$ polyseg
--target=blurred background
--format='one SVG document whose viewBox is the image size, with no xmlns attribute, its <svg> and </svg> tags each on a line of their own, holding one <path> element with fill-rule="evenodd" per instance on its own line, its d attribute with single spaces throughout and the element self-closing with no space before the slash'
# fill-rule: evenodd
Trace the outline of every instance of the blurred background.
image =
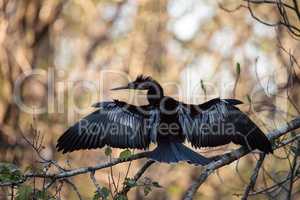
<svg viewBox="0 0 300 200">
<path fill-rule="evenodd" d="M 56 152 L 55 147 L 57 139 L 67 127 L 86 114 L 92 111 L 91 104 L 101 100 L 122 99 L 134 104 L 146 104 L 143 93 L 125 92 L 110 92 L 110 88 L 121 85 L 141 74 L 150 75 L 164 86 L 166 94 L 185 102 L 199 104 L 213 97 L 236 98 L 245 102 L 241 107 L 266 133 L 298 115 L 300 102 L 299 81 L 300 68 L 297 63 L 300 55 L 299 37 L 300 18 L 295 10 L 287 9 L 286 17 L 291 26 L 269 26 L 261 22 L 275 24 L 282 19 L 282 14 L 277 6 L 270 3 L 251 3 L 251 10 L 246 1 L 220 0 L 110 0 L 0 0 L 0 161 L 14 163 L 24 170 L 29 167 L 33 169 L 40 167 L 35 154 L 22 136 L 33 137 L 30 127 L 33 123 L 44 137 L 42 155 L 48 159 L 56 160 L 67 168 L 91 166 L 108 160 L 103 149 L 76 152 L 66 155 Z M 239 199 L 248 182 L 258 156 L 254 154 L 250 154 L 238 161 L 215 172 L 198 191 L 196 199 Z M 144 175 L 159 182 L 163 187 L 155 190 L 145 197 L 142 188 L 135 188 L 129 194 L 129 199 L 180 199 L 192 180 L 201 172 L 201 168 L 184 163 L 173 165 L 155 163 Z M 291 144 L 267 157 L 255 187 L 256 191 L 260 191 L 284 179 L 290 171 L 291 160 L 295 157 L 291 149 L 298 148 L 297 143 Z M 87 174 L 71 178 L 84 199 L 92 199 L 95 189 Z M 286 197 L 286 190 L 280 187 L 262 192 L 249 197 L 252 199 L 281 198 Z M 237 147 L 232 144 L 218 148 L 197 150 L 207 156 L 223 153 Z M 108 186 L 108 169 L 96 172 L 96 178 L 99 184 Z M 61 192 L 62 199 L 76 199 L 76 193 L 66 185 Z M 124 177 L 128 163 L 113 167 L 115 177 Z M 129 173 L 130 177 L 146 160 L 133 161 Z M 299 184 L 296 180 L 291 198 L 299 199 Z M 0 188 L 0 199 L 8 198 L 6 189 Z M 113 157 L 118 157 L 121 150 L 113 149 Z M 295 5 L 292 0 L 286 0 L 286 5 Z M 289 188 L 288 181 L 281 184 Z"/>
</svg>

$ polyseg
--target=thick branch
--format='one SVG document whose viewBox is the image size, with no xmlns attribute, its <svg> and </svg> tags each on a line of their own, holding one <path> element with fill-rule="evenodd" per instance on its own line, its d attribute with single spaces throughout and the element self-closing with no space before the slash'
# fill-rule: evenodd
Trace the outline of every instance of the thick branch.
<svg viewBox="0 0 300 200">
<path fill-rule="evenodd" d="M 206 166 L 200 176 L 195 180 L 192 183 L 186 192 L 184 196 L 184 200 L 191 200 L 196 193 L 198 189 L 205 181 L 210 174 L 217 169 L 229 164 L 239 159 L 250 152 L 250 151 L 245 148 L 246 147 L 242 147 L 240 148 L 232 151 L 228 153 L 223 155 L 220 160 L 211 163 Z M 300 117 L 298 117 L 279 128 L 275 130 L 274 130 L 267 135 L 270 140 L 273 141 L 283 135 L 287 133 L 300 127 Z"/>
<path fill-rule="evenodd" d="M 0 186 L 7 186 L 16 185 L 20 184 L 24 182 L 29 178 L 35 177 L 42 178 L 48 178 L 54 180 L 56 180 L 70 177 L 75 176 L 81 174 L 89 173 L 98 170 L 110 167 L 116 165 L 120 163 L 126 162 L 139 159 L 144 158 L 149 154 L 148 150 L 147 152 L 143 152 L 136 154 L 133 155 L 125 159 L 118 158 L 106 163 L 101 163 L 92 167 L 83 167 L 66 171 L 61 172 L 57 174 L 53 173 L 45 174 L 41 173 L 39 174 L 35 173 L 31 173 L 25 174 L 23 179 L 16 182 L 10 182 L 0 183 Z"/>
</svg>

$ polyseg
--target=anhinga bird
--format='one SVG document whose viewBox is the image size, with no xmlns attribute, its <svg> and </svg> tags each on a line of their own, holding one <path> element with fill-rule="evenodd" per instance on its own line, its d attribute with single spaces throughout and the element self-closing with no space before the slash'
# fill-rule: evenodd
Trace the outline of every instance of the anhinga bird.
<svg viewBox="0 0 300 200">
<path fill-rule="evenodd" d="M 66 131 L 58 140 L 57 148 L 65 153 L 81 149 L 86 149 L 101 148 L 106 145 L 119 148 L 126 148 L 147 149 L 151 143 L 157 144 L 157 148 L 149 153 L 148 158 L 154 160 L 168 163 L 173 162 L 186 161 L 190 163 L 204 165 L 210 162 L 211 160 L 200 155 L 182 144 L 186 139 L 194 148 L 207 147 L 213 147 L 227 144 L 231 142 L 248 147 L 250 150 L 257 149 L 266 153 L 273 153 L 271 145 L 268 139 L 264 134 L 247 115 L 234 106 L 243 103 L 235 99 L 222 99 L 216 98 L 202 104 L 197 105 L 185 104 L 165 95 L 162 88 L 159 83 L 150 77 L 142 76 L 137 77 L 135 81 L 131 82 L 126 86 L 112 89 L 113 90 L 130 89 L 143 90 L 147 90 L 148 105 L 139 106 L 131 105 L 121 101 L 116 100 L 107 102 L 100 102 L 92 105 L 99 109 L 88 115 L 76 123 Z"/>
</svg>

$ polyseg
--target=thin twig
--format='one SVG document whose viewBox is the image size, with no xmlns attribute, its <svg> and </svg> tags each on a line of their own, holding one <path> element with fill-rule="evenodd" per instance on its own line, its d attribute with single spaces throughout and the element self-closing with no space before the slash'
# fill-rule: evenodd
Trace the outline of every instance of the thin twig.
<svg viewBox="0 0 300 200">
<path fill-rule="evenodd" d="M 11 185 L 11 200 L 15 199 L 14 198 L 14 185 Z"/>
<path fill-rule="evenodd" d="M 65 179 L 64 178 L 64 182 L 65 182 L 71 186 L 71 187 L 75 192 L 79 200 L 83 200 L 82 196 L 81 195 L 78 190 L 78 189 L 75 184 L 70 181 L 71 180 Z"/>
<path fill-rule="evenodd" d="M 138 169 L 138 171 L 132 179 L 135 182 L 137 182 L 144 173 L 151 165 L 155 163 L 156 162 L 152 160 L 148 160 L 142 167 L 139 171 Z M 130 191 L 131 187 L 127 185 L 122 189 L 123 190 L 119 192 L 119 195 L 122 195 L 127 196 L 127 193 Z"/>
<path fill-rule="evenodd" d="M 252 18 L 261 23 L 267 26 L 277 27 L 279 26 L 283 26 L 287 28 L 289 33 L 294 39 L 299 40 L 300 34 L 300 27 L 291 23 L 292 22 L 297 23 L 291 18 L 292 14 L 290 13 L 294 13 L 297 17 L 299 21 L 300 19 L 300 13 L 299 6 L 297 0 L 292 0 L 293 4 L 288 4 L 281 0 L 243 0 L 245 3 L 245 5 L 241 4 L 235 8 L 233 9 L 229 9 L 225 8 L 222 4 L 219 3 L 219 7 L 223 10 L 227 12 L 234 12 L 242 8 L 246 8 L 249 12 L 250 13 Z M 253 9 L 253 5 L 267 5 L 272 8 L 276 6 L 279 15 L 279 19 L 275 22 L 267 22 L 266 20 L 262 19 L 255 13 Z"/>
<path fill-rule="evenodd" d="M 291 199 L 292 194 L 293 186 L 294 181 L 293 181 L 296 175 L 297 171 L 297 163 L 300 146 L 300 142 L 299 139 L 296 143 L 296 152 L 293 153 L 295 154 L 293 160 L 293 161 L 290 172 L 290 176 L 291 176 L 289 184 L 289 188 L 287 196 L 287 199 Z"/>
<path fill-rule="evenodd" d="M 269 187 L 263 189 L 259 191 L 250 193 L 249 196 L 252 196 L 265 193 L 270 191 L 271 189 L 273 193 L 273 190 L 277 189 L 283 185 L 288 181 L 289 181 L 291 177 L 290 175 L 288 176 L 283 180 Z M 299 179 L 297 178 L 296 178 L 292 181 L 294 182 Z"/>
<path fill-rule="evenodd" d="M 96 188 L 97 193 L 100 194 L 101 194 L 101 190 L 100 186 L 97 182 L 95 176 L 95 171 L 93 171 L 90 173 L 90 177 L 92 181 Z"/>
<path fill-rule="evenodd" d="M 245 190 L 243 197 L 240 199 L 245 200 L 247 200 L 249 195 L 250 191 L 253 190 L 254 187 L 259 173 L 259 171 L 261 167 L 265 157 L 265 154 L 264 153 L 260 153 L 259 160 L 258 160 L 254 170 L 250 179 L 250 181 Z"/>
<path fill-rule="evenodd" d="M 113 166 L 110 166 L 110 174 L 114 188 L 116 194 L 118 191 L 118 187 L 115 182 L 113 172 Z M 112 156 L 111 158 L 111 154 L 109 157 L 109 161 L 111 162 Z"/>
<path fill-rule="evenodd" d="M 127 178 L 129 173 L 132 162 L 133 161 L 130 161 L 127 168 L 125 176 L 125 180 Z M 134 151 L 133 152 L 134 154 Z"/>
</svg>

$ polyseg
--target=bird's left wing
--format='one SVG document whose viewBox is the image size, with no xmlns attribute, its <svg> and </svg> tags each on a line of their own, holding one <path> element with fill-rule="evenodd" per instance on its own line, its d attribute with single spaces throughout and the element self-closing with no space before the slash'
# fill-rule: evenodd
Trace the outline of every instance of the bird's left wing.
<svg viewBox="0 0 300 200">
<path fill-rule="evenodd" d="M 80 120 L 68 129 L 65 132 L 58 140 L 57 147 L 59 151 L 63 149 L 63 153 L 70 152 L 81 149 L 87 149 L 100 148 L 106 145 L 119 148 L 127 148 L 148 149 L 150 142 L 156 142 L 157 131 L 157 127 L 159 123 L 159 112 L 157 109 L 153 109 L 149 106 L 145 106 L 139 107 L 115 100 L 110 102 L 101 102 L 92 106 L 99 108 L 99 109 Z"/>
<path fill-rule="evenodd" d="M 227 144 L 231 142 L 249 147 L 251 149 L 257 148 L 267 153 L 272 152 L 271 144 L 264 134 L 247 115 L 240 111 L 235 105 L 243 103 L 234 99 L 223 99 L 215 98 L 203 104 L 197 105 L 178 105 L 178 117 L 183 133 L 189 142 L 195 147 L 213 147 Z"/>
</svg>

